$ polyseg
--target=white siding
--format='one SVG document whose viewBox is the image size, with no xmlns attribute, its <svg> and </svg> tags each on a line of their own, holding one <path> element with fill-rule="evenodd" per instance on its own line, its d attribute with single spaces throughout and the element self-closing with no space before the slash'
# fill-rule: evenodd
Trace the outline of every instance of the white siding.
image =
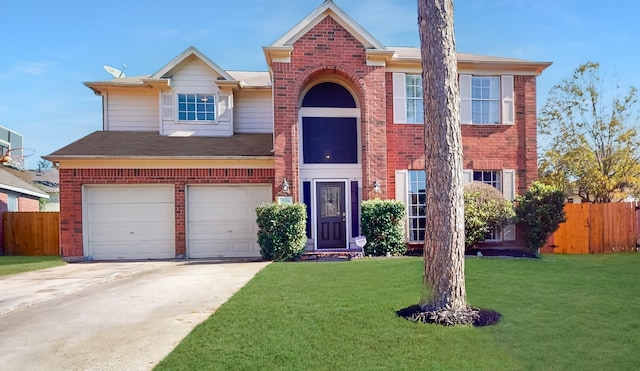
<svg viewBox="0 0 640 371">
<path fill-rule="evenodd" d="M 174 94 L 174 99 L 177 100 L 176 94 L 181 93 L 211 93 L 216 95 L 217 103 L 217 109 L 219 112 L 220 92 L 216 82 L 219 75 L 203 62 L 196 58 L 192 58 L 173 75 L 171 80 L 172 90 Z M 230 116 L 228 121 L 219 121 L 215 123 L 194 123 L 176 122 L 174 117 L 163 117 L 161 135 L 198 136 L 233 136 L 233 109 L 232 105 L 233 99 L 229 99 Z M 220 113 L 216 111 L 216 116 Z"/>
<path fill-rule="evenodd" d="M 255 91 L 239 92 L 234 95 L 234 100 L 235 104 L 234 111 L 234 131 L 238 133 L 273 133 L 273 103 L 270 89 L 269 91 Z"/>
<path fill-rule="evenodd" d="M 158 92 L 150 89 L 137 89 L 131 90 L 118 89 L 109 91 L 107 96 L 106 113 L 106 121 L 105 130 L 118 131 L 159 131 L 159 125 Z"/>
</svg>

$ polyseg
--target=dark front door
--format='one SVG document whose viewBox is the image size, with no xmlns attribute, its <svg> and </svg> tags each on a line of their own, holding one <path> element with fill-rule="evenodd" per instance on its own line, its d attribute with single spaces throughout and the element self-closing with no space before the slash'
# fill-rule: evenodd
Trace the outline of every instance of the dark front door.
<svg viewBox="0 0 640 371">
<path fill-rule="evenodd" d="M 317 196 L 317 217 L 318 235 L 317 248 L 321 249 L 332 248 L 346 248 L 346 223 L 345 200 L 345 184 L 338 182 L 323 182 L 317 184 L 316 194 Z"/>
</svg>

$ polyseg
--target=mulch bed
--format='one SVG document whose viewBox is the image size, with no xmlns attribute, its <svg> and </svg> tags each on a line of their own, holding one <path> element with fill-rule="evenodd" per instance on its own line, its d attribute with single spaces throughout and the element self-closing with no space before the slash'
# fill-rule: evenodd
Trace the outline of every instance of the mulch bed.
<svg viewBox="0 0 640 371">
<path fill-rule="evenodd" d="M 492 325 L 497 324 L 500 320 L 502 316 L 501 314 L 495 311 L 487 309 L 477 308 L 472 308 L 479 311 L 478 316 L 473 322 L 473 327 L 480 327 Z M 396 312 L 397 315 L 404 318 L 408 320 L 413 320 L 414 315 L 421 313 L 421 308 L 417 305 L 413 305 L 406 308 L 404 308 Z M 421 316 L 421 322 L 428 323 L 436 323 L 430 320 L 427 316 Z"/>
<path fill-rule="evenodd" d="M 494 257 L 517 258 L 540 258 L 535 254 L 525 251 L 510 249 L 471 249 L 465 252 L 465 254 L 468 257 L 476 256 L 481 257 Z M 422 256 L 423 254 L 422 249 L 413 249 L 409 251 L 404 255 L 411 256 Z M 478 255 L 478 252 L 481 252 L 481 255 Z"/>
<path fill-rule="evenodd" d="M 464 253 L 468 256 L 473 256 L 496 257 L 507 257 L 530 258 L 538 258 L 538 255 L 528 252 L 519 250 L 505 249 L 471 249 Z M 479 251 L 482 255 L 477 255 Z"/>
</svg>

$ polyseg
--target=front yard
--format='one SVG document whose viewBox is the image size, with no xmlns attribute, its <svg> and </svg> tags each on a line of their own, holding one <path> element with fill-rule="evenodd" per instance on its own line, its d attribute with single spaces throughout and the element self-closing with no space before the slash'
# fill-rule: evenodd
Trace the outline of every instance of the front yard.
<svg viewBox="0 0 640 371">
<path fill-rule="evenodd" d="M 461 327 L 451 328 L 412 323 L 396 316 L 394 311 L 418 302 L 423 261 L 419 258 L 368 259 L 349 262 L 275 263 L 268 266 L 211 317 L 192 332 L 156 369 L 163 370 L 217 369 L 370 370 L 636 370 L 640 360 L 640 254 L 574 256 L 546 255 L 541 259 L 467 259 L 467 290 L 470 305 L 498 310 L 504 315 L 499 325 L 480 328 Z"/>
<path fill-rule="evenodd" d="M 27 272 L 62 265 L 66 264 L 60 257 L 56 256 L 0 256 L 0 276 Z"/>
</svg>

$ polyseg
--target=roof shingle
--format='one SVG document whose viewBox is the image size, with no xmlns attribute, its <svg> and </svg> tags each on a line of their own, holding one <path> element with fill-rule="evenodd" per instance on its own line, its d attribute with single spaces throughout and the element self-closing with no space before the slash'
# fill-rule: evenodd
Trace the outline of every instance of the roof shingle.
<svg viewBox="0 0 640 371">
<path fill-rule="evenodd" d="M 230 137 L 208 137 L 202 136 L 176 137 L 162 136 L 157 132 L 107 131 L 96 131 L 46 156 L 47 159 L 70 158 L 84 157 L 91 158 L 109 157 L 114 158 L 140 157 L 179 158 L 191 157 L 198 158 L 235 157 L 252 157 L 273 156 L 273 134 L 236 134 Z"/>
</svg>

